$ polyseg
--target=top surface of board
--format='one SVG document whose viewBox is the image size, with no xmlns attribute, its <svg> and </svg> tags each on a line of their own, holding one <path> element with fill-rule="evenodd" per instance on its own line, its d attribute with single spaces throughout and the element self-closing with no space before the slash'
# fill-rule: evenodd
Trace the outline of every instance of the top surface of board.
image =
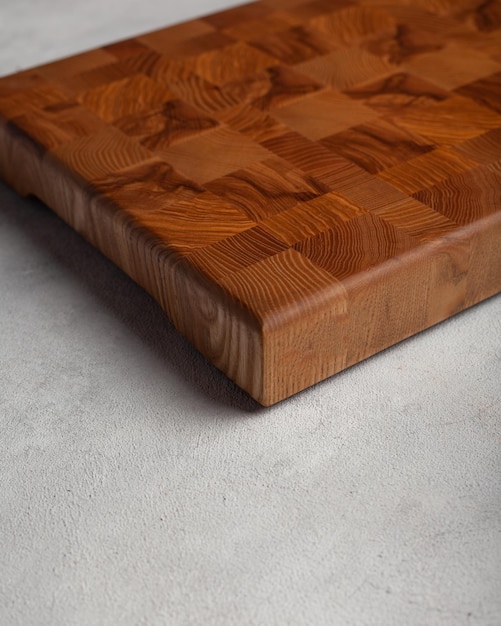
<svg viewBox="0 0 501 626">
<path fill-rule="evenodd" d="M 265 327 L 301 303 L 302 310 L 371 270 L 500 212 L 501 156 L 501 2 L 478 0 L 263 0 L 144 35 L 0 79 L 0 117 L 32 143 L 35 150 L 61 165 L 61 176 L 71 176 L 96 195 L 106 199 L 176 258 L 182 258 L 245 308 Z"/>
</svg>

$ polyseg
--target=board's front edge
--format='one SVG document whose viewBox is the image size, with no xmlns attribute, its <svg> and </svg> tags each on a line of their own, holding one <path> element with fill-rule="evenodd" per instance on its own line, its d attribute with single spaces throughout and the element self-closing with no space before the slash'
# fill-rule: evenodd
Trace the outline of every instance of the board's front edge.
<svg viewBox="0 0 501 626">
<path fill-rule="evenodd" d="M 260 325 L 250 312 L 233 300 L 228 294 L 145 229 L 139 226 L 114 204 L 94 191 L 83 179 L 73 173 L 11 122 L 7 122 L 0 117 L 0 176 L 20 194 L 36 196 L 154 297 L 165 311 L 175 326 L 198 350 L 257 401 L 263 403 L 263 369 L 262 336 Z"/>
</svg>

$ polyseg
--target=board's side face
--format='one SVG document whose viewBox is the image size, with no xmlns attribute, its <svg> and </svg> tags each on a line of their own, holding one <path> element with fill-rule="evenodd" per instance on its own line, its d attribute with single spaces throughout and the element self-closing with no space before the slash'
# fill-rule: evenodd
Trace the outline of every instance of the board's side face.
<svg viewBox="0 0 501 626">
<path fill-rule="evenodd" d="M 491 224 L 492 234 L 499 226 L 501 173 L 501 9 L 498 0 L 430 0 L 382 2 L 375 0 L 263 0 L 0 79 L 0 115 L 28 152 L 60 164 L 138 227 L 197 270 L 260 323 L 264 340 L 264 384 L 275 388 L 259 398 L 268 402 L 292 393 L 501 289 L 499 272 L 482 275 L 480 247 L 487 247 L 493 263 L 492 238 L 479 244 L 478 224 Z M 394 326 L 375 332 L 373 317 L 390 308 Z M 5 159 L 2 174 L 23 192 L 31 192 Z M 405 305 L 420 293 L 414 313 Z M 391 296 L 384 289 L 395 280 Z"/>
</svg>

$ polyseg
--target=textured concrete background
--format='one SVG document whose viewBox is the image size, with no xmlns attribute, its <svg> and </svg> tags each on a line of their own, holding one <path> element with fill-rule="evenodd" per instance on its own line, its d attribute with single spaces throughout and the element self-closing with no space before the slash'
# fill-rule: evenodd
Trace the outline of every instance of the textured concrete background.
<svg viewBox="0 0 501 626">
<path fill-rule="evenodd" d="M 260 409 L 187 345 L 149 297 L 38 202 L 20 198 L 0 184 L 0 622 L 1 626 L 188 625 L 501 625 L 501 297 L 490 300 L 270 409 Z M 174 5 L 166 0 L 117 1 L 3 0 L 0 4 L 0 73 L 5 73 L 232 4 L 189 0 Z"/>
</svg>

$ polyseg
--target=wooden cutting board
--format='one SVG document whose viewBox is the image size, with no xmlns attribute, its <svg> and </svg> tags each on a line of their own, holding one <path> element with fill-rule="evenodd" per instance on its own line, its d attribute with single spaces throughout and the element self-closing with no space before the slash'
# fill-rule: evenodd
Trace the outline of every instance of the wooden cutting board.
<svg viewBox="0 0 501 626">
<path fill-rule="evenodd" d="M 501 3 L 497 0 L 263 0 L 114 44 L 0 79 L 0 175 L 21 194 L 37 196 L 155 297 L 176 326 L 211 361 L 264 406 L 272 404 L 474 304 L 501 290 Z"/>
</svg>

